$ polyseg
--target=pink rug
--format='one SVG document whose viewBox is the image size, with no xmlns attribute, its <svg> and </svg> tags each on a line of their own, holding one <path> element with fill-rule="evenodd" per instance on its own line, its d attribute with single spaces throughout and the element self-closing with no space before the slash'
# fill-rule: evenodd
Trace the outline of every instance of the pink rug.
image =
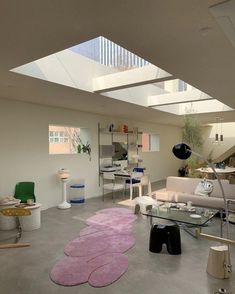
<svg viewBox="0 0 235 294">
<path fill-rule="evenodd" d="M 131 210 L 124 208 L 110 208 L 97 211 L 95 215 L 87 219 L 86 222 L 89 226 L 85 228 L 80 232 L 80 236 L 67 244 L 64 251 L 67 256 L 58 261 L 52 269 L 50 273 L 50 278 L 56 283 L 65 286 L 72 286 L 81 284 L 87 282 L 94 287 L 103 287 L 111 284 L 120 278 L 128 269 L 128 258 L 123 253 L 134 246 L 135 241 L 132 235 L 132 227 L 136 217 Z"/>
</svg>

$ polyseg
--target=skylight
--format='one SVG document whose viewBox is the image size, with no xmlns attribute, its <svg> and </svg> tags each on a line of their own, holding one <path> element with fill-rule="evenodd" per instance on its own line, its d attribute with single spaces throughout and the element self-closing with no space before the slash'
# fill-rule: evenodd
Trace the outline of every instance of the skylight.
<svg viewBox="0 0 235 294">
<path fill-rule="evenodd" d="M 95 61 L 101 64 L 115 69 L 118 71 L 129 70 L 129 69 L 142 67 L 151 63 L 143 59 L 111 41 L 101 36 L 100 37 L 87 41 L 81 44 L 71 47 L 70 50 Z"/>
<path fill-rule="evenodd" d="M 171 113 L 178 115 L 183 115 L 186 113 L 195 113 L 223 111 L 233 110 L 232 109 L 211 97 L 181 80 L 177 79 L 172 75 L 122 47 L 101 36 L 88 41 L 21 66 L 13 69 L 11 71 L 52 82 L 98 94 L 112 98 Z M 213 99 L 213 107 L 211 107 L 211 100 Z"/>
</svg>

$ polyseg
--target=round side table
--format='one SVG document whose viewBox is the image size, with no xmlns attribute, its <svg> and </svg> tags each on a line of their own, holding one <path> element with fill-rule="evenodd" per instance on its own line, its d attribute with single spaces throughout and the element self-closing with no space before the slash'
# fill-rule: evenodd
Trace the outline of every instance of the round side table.
<svg viewBox="0 0 235 294">
<path fill-rule="evenodd" d="M 39 203 L 35 203 L 35 205 L 30 206 L 26 206 L 23 208 L 28 209 L 29 209 L 31 213 L 31 215 L 27 216 L 20 216 L 19 219 L 21 227 L 23 231 L 29 231 L 37 229 L 39 229 L 41 225 L 41 204 Z"/>
</svg>

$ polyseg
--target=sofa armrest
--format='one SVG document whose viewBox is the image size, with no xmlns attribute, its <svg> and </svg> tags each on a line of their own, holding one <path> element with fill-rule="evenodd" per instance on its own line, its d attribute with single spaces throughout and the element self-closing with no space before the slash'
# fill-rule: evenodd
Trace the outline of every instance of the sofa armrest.
<svg viewBox="0 0 235 294">
<path fill-rule="evenodd" d="M 157 200 L 167 202 L 167 201 L 170 202 L 174 202 L 175 200 L 174 201 L 174 196 L 176 192 L 174 191 L 169 191 L 165 189 L 167 188 L 162 188 L 164 189 L 157 190 L 152 193 L 153 196 L 151 196 Z"/>
</svg>

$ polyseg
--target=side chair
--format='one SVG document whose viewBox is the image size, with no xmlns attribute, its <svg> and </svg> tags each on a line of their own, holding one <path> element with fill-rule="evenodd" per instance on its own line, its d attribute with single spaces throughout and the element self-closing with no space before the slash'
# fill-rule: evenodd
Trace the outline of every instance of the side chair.
<svg viewBox="0 0 235 294">
<path fill-rule="evenodd" d="M 130 192 L 130 198 L 132 201 L 133 189 L 137 187 L 139 191 L 139 195 L 137 196 L 141 197 L 143 194 L 143 189 L 146 185 L 148 188 L 148 196 L 152 196 L 151 186 L 150 175 L 144 171 L 144 168 L 134 168 L 132 174 L 131 173 L 131 178 L 126 180 L 125 184 L 125 190 L 128 188 L 132 189 Z"/>
<path fill-rule="evenodd" d="M 27 203 L 28 198 L 29 199 L 33 199 L 34 202 L 36 202 L 36 198 L 34 193 L 34 189 L 35 185 L 34 182 L 18 182 L 15 187 L 15 189 L 14 198 L 22 200 L 21 201 L 21 203 Z"/>
<path fill-rule="evenodd" d="M 114 192 L 119 190 L 123 190 L 124 193 L 125 185 L 124 183 L 117 183 L 114 174 L 110 172 L 104 172 L 103 175 L 103 200 L 104 202 L 104 197 L 105 191 L 111 191 L 112 193 L 112 198 L 114 202 Z"/>
<path fill-rule="evenodd" d="M 18 243 L 21 237 L 22 233 L 22 231 L 19 219 L 20 216 L 27 216 L 31 215 L 31 211 L 29 209 L 19 208 L 3 208 L 5 209 L 1 209 L 0 212 L 2 215 L 7 216 L 16 217 L 17 223 L 17 234 L 13 237 L 15 238 L 15 242 L 13 243 L 7 243 L 9 244 L 4 243 L 0 244 L 0 249 L 13 248 L 25 247 L 29 247 L 30 245 L 30 243 Z"/>
</svg>

